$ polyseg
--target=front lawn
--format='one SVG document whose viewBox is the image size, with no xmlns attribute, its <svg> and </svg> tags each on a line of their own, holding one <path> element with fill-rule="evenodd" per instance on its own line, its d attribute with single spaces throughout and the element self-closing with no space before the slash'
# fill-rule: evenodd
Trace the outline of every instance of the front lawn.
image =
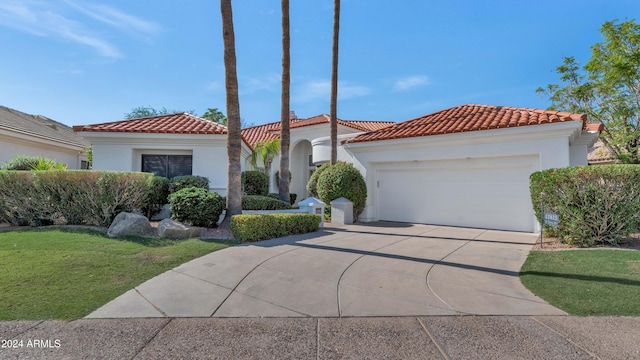
<svg viewBox="0 0 640 360">
<path fill-rule="evenodd" d="M 572 315 L 587 316 L 640 316 L 640 251 L 602 250 L 536 251 L 532 251 L 522 268 L 520 274 L 521 281 L 528 289 L 548 302 Z"/>
<path fill-rule="evenodd" d="M 69 320 L 84 317 L 109 301 L 149 279 L 187 261 L 229 246 L 228 242 L 193 239 L 177 241 L 145 238 L 111 239 L 98 232 L 53 229 L 0 232 L 0 320 L 32 320 L 55 319 Z"/>
</svg>

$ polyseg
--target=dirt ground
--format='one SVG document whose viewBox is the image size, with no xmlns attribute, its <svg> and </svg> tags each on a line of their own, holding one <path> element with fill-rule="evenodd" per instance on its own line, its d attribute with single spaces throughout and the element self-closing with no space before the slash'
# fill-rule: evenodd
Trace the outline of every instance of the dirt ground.
<svg viewBox="0 0 640 360">
<path fill-rule="evenodd" d="M 551 237 L 543 237 L 543 241 L 542 248 L 540 246 L 540 238 L 538 237 L 537 243 L 533 246 L 533 250 L 557 250 L 580 249 L 584 249 L 577 246 L 564 243 L 559 239 Z M 601 246 L 590 248 L 591 249 L 604 249 L 602 248 L 613 249 L 640 250 L 640 234 L 634 234 L 628 241 L 624 243 L 619 246 Z"/>
</svg>

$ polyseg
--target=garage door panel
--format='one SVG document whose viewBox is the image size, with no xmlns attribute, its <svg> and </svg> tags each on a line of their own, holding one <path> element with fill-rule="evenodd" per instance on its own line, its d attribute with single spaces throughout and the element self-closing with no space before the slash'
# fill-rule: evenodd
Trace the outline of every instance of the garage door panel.
<svg viewBox="0 0 640 360">
<path fill-rule="evenodd" d="M 529 177 L 537 161 L 537 157 L 531 156 L 483 159 L 463 159 L 450 161 L 444 166 L 437 162 L 420 162 L 408 163 L 406 168 L 381 169 L 377 171 L 378 185 L 378 216 L 380 220 L 400 221 L 435 224 L 526 231 L 533 231 L 533 215 L 529 194 Z"/>
</svg>

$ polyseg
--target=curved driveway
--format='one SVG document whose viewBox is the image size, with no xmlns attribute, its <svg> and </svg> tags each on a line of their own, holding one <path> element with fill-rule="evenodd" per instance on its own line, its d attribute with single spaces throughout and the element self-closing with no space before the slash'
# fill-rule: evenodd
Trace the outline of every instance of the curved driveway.
<svg viewBox="0 0 640 360">
<path fill-rule="evenodd" d="M 378 222 L 326 228 L 319 232 L 232 247 L 196 259 L 149 280 L 90 314 L 89 318 L 147 317 L 311 317 L 400 316 L 477 314 L 486 315 L 567 315 L 526 290 L 519 281 L 518 272 L 537 238 L 534 234 L 438 226 Z"/>
</svg>

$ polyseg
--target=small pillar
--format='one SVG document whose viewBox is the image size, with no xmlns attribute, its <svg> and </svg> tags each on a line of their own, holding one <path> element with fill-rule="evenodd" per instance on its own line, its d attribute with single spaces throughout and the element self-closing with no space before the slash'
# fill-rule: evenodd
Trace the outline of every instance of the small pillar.
<svg viewBox="0 0 640 360">
<path fill-rule="evenodd" d="M 316 214 L 320 216 L 321 220 L 320 227 L 324 227 L 324 212 L 326 204 L 320 200 L 314 197 L 311 197 L 306 199 L 299 202 L 298 205 L 300 209 L 308 213 L 312 214 Z"/>
<path fill-rule="evenodd" d="M 330 201 L 331 207 L 331 222 L 335 224 L 353 224 L 353 203 L 349 200 L 343 197 Z"/>
</svg>

